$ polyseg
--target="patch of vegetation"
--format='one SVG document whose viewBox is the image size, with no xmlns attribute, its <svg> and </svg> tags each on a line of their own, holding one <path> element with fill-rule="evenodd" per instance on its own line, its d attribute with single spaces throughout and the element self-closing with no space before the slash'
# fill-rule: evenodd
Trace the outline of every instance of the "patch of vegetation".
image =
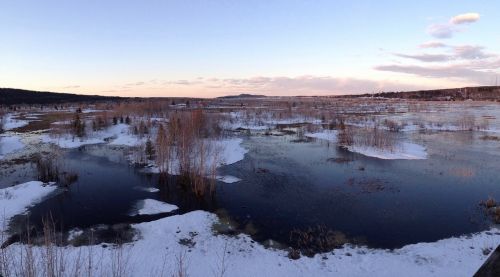
<svg viewBox="0 0 500 277">
<path fill-rule="evenodd" d="M 312 257 L 317 253 L 328 252 L 341 247 L 345 244 L 349 242 L 345 234 L 341 232 L 332 230 L 324 226 L 319 225 L 315 227 L 310 227 L 304 230 L 294 230 L 290 232 L 290 236 L 289 241 L 293 249 L 298 250 L 303 254 L 307 256 Z M 292 252 L 292 258 L 297 257 L 297 252 Z"/>
</svg>

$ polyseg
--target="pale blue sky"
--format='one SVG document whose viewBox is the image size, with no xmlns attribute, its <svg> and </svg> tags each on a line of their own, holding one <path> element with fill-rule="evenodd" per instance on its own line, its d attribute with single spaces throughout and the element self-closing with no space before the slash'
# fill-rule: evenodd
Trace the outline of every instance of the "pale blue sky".
<svg viewBox="0 0 500 277">
<path fill-rule="evenodd" d="M 31 89 L 114 95 L 158 96 L 210 96 L 243 92 L 264 93 L 274 95 L 361 93 L 374 91 L 471 85 L 492 85 L 500 65 L 500 1 L 493 1 L 242 1 L 21 1 L 0 0 L 0 87 L 14 87 Z M 447 46 L 436 48 L 423 48 L 418 46 L 428 41 L 441 42 Z M 465 14 L 464 20 L 450 21 L 455 16 Z"/>
</svg>

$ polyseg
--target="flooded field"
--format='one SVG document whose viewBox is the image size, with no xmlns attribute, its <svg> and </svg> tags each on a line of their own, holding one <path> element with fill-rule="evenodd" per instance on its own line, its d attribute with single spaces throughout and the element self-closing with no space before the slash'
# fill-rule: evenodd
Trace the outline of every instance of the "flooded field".
<svg viewBox="0 0 500 277">
<path fill-rule="evenodd" d="M 298 108 L 264 113 L 257 108 L 234 109 L 229 101 L 204 110 L 206 124 L 213 121 L 220 135 L 214 136 L 209 132 L 197 142 L 202 148 L 190 156 L 192 166 L 201 163 L 199 175 L 183 174 L 180 144 L 172 143 L 174 158 L 166 164 L 157 158 L 163 153 L 159 145 L 160 127 L 173 125 L 174 119 L 163 114 L 151 116 L 130 116 L 130 123 L 108 115 L 115 122 L 94 130 L 81 138 L 66 132 L 58 126 L 74 126 L 74 111 L 12 113 L 6 123 L 14 127 L 3 134 L 3 155 L 0 165 L 1 186 L 5 205 L 9 205 L 11 188 L 37 180 L 43 181 L 51 191 L 37 200 L 28 201 L 27 206 L 8 216 L 5 221 L 4 247 L 30 241 L 35 244 L 43 243 L 44 231 L 48 220 L 61 239 L 59 244 L 78 246 L 139 242 L 142 236 L 139 226 L 191 215 L 199 209 L 218 219 L 206 226 L 214 236 L 244 236 L 273 251 L 285 251 L 288 257 L 313 256 L 358 247 L 371 251 L 382 249 L 400 250 L 421 243 L 435 243 L 445 239 L 468 237 L 474 239 L 487 232 L 493 241 L 500 241 L 500 234 L 495 227 L 496 219 L 483 203 L 488 200 L 500 199 L 499 175 L 500 147 L 500 109 L 497 104 L 448 104 L 436 103 L 412 112 L 411 108 L 424 103 L 391 102 L 383 105 L 376 102 L 368 109 L 334 111 L 333 107 L 306 114 Z M 75 113 L 89 126 L 111 111 L 85 110 Z M 170 114 L 191 114 L 191 109 L 175 108 Z M 191 244 L 197 235 L 191 235 L 176 247 Z M 141 135 L 138 130 L 147 125 L 148 131 Z M 487 251 L 489 246 L 478 246 L 478 251 Z M 149 154 L 147 143 L 156 144 Z"/>
</svg>

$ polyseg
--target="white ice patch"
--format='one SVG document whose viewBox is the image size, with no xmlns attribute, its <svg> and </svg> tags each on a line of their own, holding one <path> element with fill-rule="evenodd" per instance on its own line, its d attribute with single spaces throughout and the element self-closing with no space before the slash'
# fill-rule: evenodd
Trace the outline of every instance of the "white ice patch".
<svg viewBox="0 0 500 277">
<path fill-rule="evenodd" d="M 305 136 L 308 137 L 320 139 L 325 140 L 332 142 L 337 142 L 337 138 L 338 132 L 335 130 L 324 130 L 320 132 L 310 133 L 306 133 Z"/>
<path fill-rule="evenodd" d="M 406 142 L 402 142 L 396 146 L 391 150 L 367 146 L 358 146 L 354 145 L 352 146 L 348 146 L 348 150 L 352 152 L 356 152 L 364 155 L 381 159 L 401 159 L 412 160 L 427 159 L 427 155 L 426 148 L 420 145 L 412 143 Z"/>
<path fill-rule="evenodd" d="M 244 159 L 244 155 L 249 151 L 240 145 L 244 141 L 240 138 L 230 138 L 232 139 L 227 139 L 216 142 L 216 145 L 220 146 L 223 150 L 221 154 L 221 157 L 219 165 L 225 164 L 226 165 L 232 164 Z"/>
<path fill-rule="evenodd" d="M 166 213 L 171 212 L 178 209 L 179 208 L 175 205 L 170 204 L 162 202 L 157 200 L 151 199 L 147 199 L 143 200 L 139 200 L 135 205 L 134 210 L 129 214 L 133 216 L 136 215 L 150 215 L 162 213 Z"/>
<path fill-rule="evenodd" d="M 43 185 L 43 183 L 38 181 L 31 181 L 14 186 L 0 189 L 0 231 L 7 226 L 7 223 L 13 216 L 24 213 L 28 207 L 40 202 L 45 197 L 56 190 L 57 186 L 47 185 Z"/>
<path fill-rule="evenodd" d="M 15 135 L 1 135 L 0 138 L 0 159 L 3 159 L 5 155 L 11 154 L 24 148 L 24 143 L 22 142 L 20 137 Z"/>
<path fill-rule="evenodd" d="M 222 182 L 227 183 L 233 183 L 241 181 L 241 179 L 234 176 L 229 175 L 226 175 L 222 176 L 217 176 L 216 179 Z"/>
<path fill-rule="evenodd" d="M 152 187 L 136 187 L 136 189 L 144 191 L 153 193 L 155 192 L 159 192 L 160 190 L 158 188 Z"/>
</svg>

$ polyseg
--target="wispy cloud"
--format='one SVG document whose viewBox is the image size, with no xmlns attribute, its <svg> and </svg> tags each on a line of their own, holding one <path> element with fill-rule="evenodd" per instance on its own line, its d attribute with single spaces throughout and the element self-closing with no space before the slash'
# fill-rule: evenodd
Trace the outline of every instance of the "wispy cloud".
<svg viewBox="0 0 500 277">
<path fill-rule="evenodd" d="M 483 84 L 488 82 L 495 73 L 494 71 L 488 71 L 471 69 L 465 65 L 456 65 L 434 66 L 401 65 L 385 65 L 381 66 L 377 66 L 375 69 L 382 71 L 386 71 L 403 73 L 415 75 L 423 77 L 434 78 L 456 78 L 471 81 L 478 84 Z"/>
<path fill-rule="evenodd" d="M 427 31 L 431 36 L 442 39 L 449 38 L 451 38 L 456 30 L 453 25 L 447 24 L 431 24 L 427 29 Z"/>
<path fill-rule="evenodd" d="M 457 46 L 453 47 L 454 49 L 454 54 L 456 58 L 465 59 L 467 60 L 484 59 L 492 57 L 495 57 L 496 55 L 484 52 L 484 47 L 480 46 L 462 45 L 461 46 Z"/>
<path fill-rule="evenodd" d="M 450 55 L 442 54 L 417 54 L 411 55 L 413 54 L 406 54 L 396 53 L 393 55 L 400 57 L 418 60 L 424 62 L 440 62 L 447 61 L 451 59 Z"/>
<path fill-rule="evenodd" d="M 444 43 L 437 41 L 430 41 L 423 43 L 419 45 L 419 48 L 425 48 L 423 49 L 430 48 L 439 48 L 448 46 Z"/>
<path fill-rule="evenodd" d="M 62 87 L 64 89 L 73 89 L 80 88 L 80 85 L 70 85 Z"/>
<path fill-rule="evenodd" d="M 476 22 L 480 19 L 480 15 L 477 13 L 466 13 L 464 14 L 457 15 L 453 17 L 446 23 L 440 23 L 432 24 L 427 28 L 427 32 L 432 36 L 441 39 L 450 38 L 457 32 L 461 31 L 462 29 L 456 27 L 459 25 L 468 24 Z"/>
<path fill-rule="evenodd" d="M 472 23 L 477 21 L 480 19 L 480 15 L 477 13 L 464 13 L 466 14 L 462 14 L 452 17 L 450 20 L 450 24 L 458 25 L 459 24 Z"/>
<path fill-rule="evenodd" d="M 417 60 L 423 62 L 441 62 L 463 60 L 470 60 L 485 59 L 498 56 L 490 53 L 484 53 L 484 47 L 480 46 L 468 45 L 464 45 L 454 46 L 446 45 L 442 47 L 445 47 L 449 49 L 448 53 L 434 54 L 426 54 L 428 53 L 420 54 L 413 54 L 395 53 L 392 55 L 399 57 Z"/>
<path fill-rule="evenodd" d="M 420 65 L 411 65 L 397 64 L 376 66 L 375 70 L 411 74 L 417 76 L 429 78 L 453 78 L 477 84 L 488 84 L 494 76 L 499 74 L 500 62 L 500 55 L 484 52 L 482 46 L 476 46 L 465 45 L 461 46 L 451 46 L 451 54 L 445 55 L 447 60 L 442 62 Z M 426 55 L 404 55 L 400 54 L 401 57 L 410 57 L 417 60 Z M 420 61 L 429 61 L 420 59 Z"/>
<path fill-rule="evenodd" d="M 245 78 L 197 78 L 190 80 L 169 80 L 157 81 L 158 85 L 153 88 L 163 92 L 182 90 L 186 91 L 197 92 L 209 91 L 214 94 L 221 95 L 244 92 L 271 95 L 324 95 L 347 94 L 364 93 L 393 90 L 412 89 L 420 89 L 424 87 L 390 80 L 383 80 L 379 81 L 359 78 L 341 78 L 329 76 L 316 76 L 306 75 L 296 77 L 276 76 L 272 77 L 264 76 L 260 76 Z M 145 85 L 150 85 L 151 82 L 145 80 Z M 139 89 L 139 87 L 135 87 L 130 90 Z M 121 87 L 115 91 L 123 90 Z M 115 92 L 114 90 L 107 92 Z"/>
</svg>

